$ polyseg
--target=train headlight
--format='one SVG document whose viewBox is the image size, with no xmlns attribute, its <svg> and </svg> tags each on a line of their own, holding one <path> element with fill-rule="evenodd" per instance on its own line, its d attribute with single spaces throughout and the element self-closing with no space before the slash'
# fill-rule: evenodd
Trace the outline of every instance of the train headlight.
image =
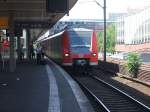
<svg viewBox="0 0 150 112">
<path fill-rule="evenodd" d="M 65 53 L 65 57 L 68 57 L 70 55 L 67 53 Z"/>
<path fill-rule="evenodd" d="M 91 54 L 94 56 L 96 56 L 96 53 Z"/>
</svg>

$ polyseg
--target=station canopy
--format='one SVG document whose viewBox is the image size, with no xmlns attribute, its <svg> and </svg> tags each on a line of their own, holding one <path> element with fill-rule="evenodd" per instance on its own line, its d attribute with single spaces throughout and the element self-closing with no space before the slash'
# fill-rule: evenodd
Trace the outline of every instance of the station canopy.
<svg viewBox="0 0 150 112">
<path fill-rule="evenodd" d="M 68 10 L 72 8 L 73 6 L 77 1 L 78 0 L 0 0 L 0 21 L 1 21 L 0 25 L 0 29 L 4 29 L 3 28 L 7 29 L 8 26 L 9 28 L 7 21 L 11 19 L 13 19 L 14 24 L 15 28 L 31 29 L 30 30 L 31 37 L 38 37 L 44 33 L 49 29 L 61 18 L 66 14 Z"/>
</svg>

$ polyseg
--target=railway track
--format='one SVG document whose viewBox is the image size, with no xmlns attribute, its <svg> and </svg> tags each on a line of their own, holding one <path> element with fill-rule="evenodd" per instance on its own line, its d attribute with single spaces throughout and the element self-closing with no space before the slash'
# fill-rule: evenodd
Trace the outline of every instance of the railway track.
<svg viewBox="0 0 150 112">
<path fill-rule="evenodd" d="M 86 76 L 82 77 L 78 76 L 79 77 L 75 77 L 75 78 L 82 88 L 92 96 L 99 104 L 99 111 L 96 112 L 100 112 L 133 112 L 150 112 L 150 108 L 146 106 L 140 102 L 136 100 L 130 96 L 118 89 L 104 81 L 95 76 Z"/>
</svg>

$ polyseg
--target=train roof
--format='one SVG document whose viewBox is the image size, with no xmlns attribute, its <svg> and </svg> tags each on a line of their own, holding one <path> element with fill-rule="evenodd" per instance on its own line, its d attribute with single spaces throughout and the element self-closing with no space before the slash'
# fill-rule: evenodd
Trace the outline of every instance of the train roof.
<svg viewBox="0 0 150 112">
<path fill-rule="evenodd" d="M 66 29 L 60 32 L 47 37 L 45 37 L 41 39 L 40 39 L 36 42 L 41 42 L 51 38 L 53 38 L 57 36 L 62 35 L 65 31 L 69 31 L 67 32 L 72 31 L 94 31 L 92 29 L 82 28 L 74 28 L 70 29 Z"/>
<path fill-rule="evenodd" d="M 38 40 L 41 42 L 51 38 L 53 38 L 57 36 L 61 35 L 65 32 L 63 31 L 60 32 L 55 34 L 44 38 L 45 39 Z"/>
</svg>

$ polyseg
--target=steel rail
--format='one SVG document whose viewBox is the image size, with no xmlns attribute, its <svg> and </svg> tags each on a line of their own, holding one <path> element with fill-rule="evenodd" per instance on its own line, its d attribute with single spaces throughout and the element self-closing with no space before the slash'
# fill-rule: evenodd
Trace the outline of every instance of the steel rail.
<svg viewBox="0 0 150 112">
<path fill-rule="evenodd" d="M 96 95 L 93 95 L 95 94 L 91 92 L 93 91 L 91 91 L 85 86 L 81 83 L 79 82 L 81 81 L 77 81 L 79 80 L 75 78 L 76 81 L 80 86 L 82 88 L 87 92 L 96 100 L 99 105 L 100 103 L 100 106 L 102 106 L 105 111 L 107 112 L 111 112 L 104 104 L 99 98 L 98 99 Z M 101 108 L 102 107 L 100 107 L 100 108 Z"/>
<path fill-rule="evenodd" d="M 110 84 L 101 79 L 96 76 L 90 76 L 93 78 L 101 82 L 114 89 L 120 93 L 131 99 L 131 100 L 135 102 L 141 106 L 146 109 L 150 112 L 150 108 L 139 101 L 135 99 L 126 93 L 117 88 Z"/>
</svg>

